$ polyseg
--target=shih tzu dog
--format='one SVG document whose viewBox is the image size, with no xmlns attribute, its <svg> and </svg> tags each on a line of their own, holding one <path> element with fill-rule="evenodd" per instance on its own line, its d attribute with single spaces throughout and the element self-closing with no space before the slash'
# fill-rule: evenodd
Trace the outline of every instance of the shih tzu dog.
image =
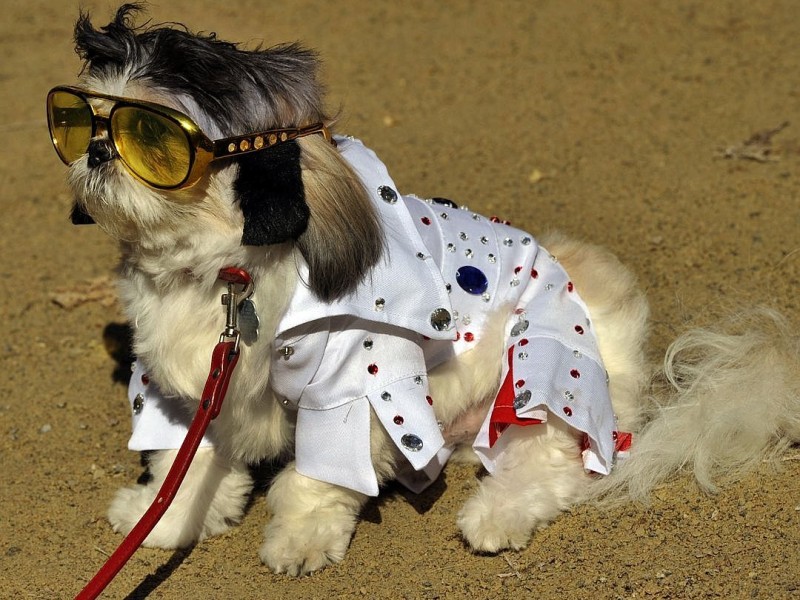
<svg viewBox="0 0 800 600">
<path fill-rule="evenodd" d="M 671 351 L 667 374 L 675 388 L 654 411 L 646 401 L 651 374 L 643 359 L 648 306 L 630 271 L 605 250 L 556 235 L 544 240 L 444 199 L 401 196 L 380 158 L 356 139 L 330 134 L 331 118 L 324 112 L 315 54 L 295 44 L 250 50 L 175 26 L 136 27 L 131 19 L 140 6 L 127 4 L 106 27 L 95 28 L 84 13 L 75 26 L 76 49 L 85 63 L 79 85 L 55 87 L 47 97 L 50 132 L 75 196 L 73 223 L 95 223 L 120 242 L 119 293 L 134 330 L 136 365 L 129 392 L 134 426 L 129 448 L 150 451 L 150 483 L 120 489 L 107 514 L 115 530 L 127 533 L 154 499 L 200 399 L 211 351 L 225 322 L 219 269 L 233 266 L 249 272 L 255 289 L 241 308 L 241 357 L 221 413 L 212 425 L 175 501 L 145 542 L 153 547 L 180 548 L 226 530 L 241 519 L 253 484 L 248 466 L 267 459 L 288 459 L 266 496 L 271 516 L 259 556 L 273 571 L 298 575 L 319 569 L 343 559 L 362 506 L 394 478 L 417 492 L 435 479 L 452 453 L 481 462 L 488 472 L 458 515 L 457 524 L 470 548 L 484 553 L 525 546 L 533 532 L 576 503 L 603 495 L 639 496 L 686 464 L 707 488 L 718 465 L 729 471 L 757 462 L 767 451 L 800 438 L 797 347 L 774 315 L 763 317 L 761 328 L 735 334 L 693 332 L 680 338 Z"/>
</svg>

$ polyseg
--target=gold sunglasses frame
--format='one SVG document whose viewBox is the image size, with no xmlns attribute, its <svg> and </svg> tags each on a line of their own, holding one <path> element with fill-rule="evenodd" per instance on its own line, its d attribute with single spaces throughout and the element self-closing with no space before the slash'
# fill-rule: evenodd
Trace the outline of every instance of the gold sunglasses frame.
<svg viewBox="0 0 800 600">
<path fill-rule="evenodd" d="M 67 165 L 72 164 L 62 154 L 55 135 L 51 115 L 52 98 L 58 92 L 70 93 L 82 99 L 91 110 L 91 139 L 97 135 L 98 123 L 102 123 L 119 157 L 132 175 L 147 185 L 156 189 L 171 190 L 188 188 L 198 182 L 210 163 L 223 158 L 265 150 L 278 144 L 309 135 L 320 134 L 331 144 L 336 145 L 328 128 L 321 122 L 302 127 L 273 129 L 259 132 L 213 140 L 209 138 L 191 118 L 179 111 L 157 103 L 104 94 L 73 86 L 56 86 L 47 93 L 47 109 L 48 127 L 53 145 L 60 159 Z M 148 110 L 177 124 L 187 139 L 190 153 L 188 173 L 182 181 L 175 185 L 158 185 L 145 179 L 133 170 L 120 153 L 112 131 L 111 122 L 114 111 L 122 107 L 130 107 Z M 100 115 L 89 99 L 107 100 L 114 103 L 106 116 Z"/>
</svg>

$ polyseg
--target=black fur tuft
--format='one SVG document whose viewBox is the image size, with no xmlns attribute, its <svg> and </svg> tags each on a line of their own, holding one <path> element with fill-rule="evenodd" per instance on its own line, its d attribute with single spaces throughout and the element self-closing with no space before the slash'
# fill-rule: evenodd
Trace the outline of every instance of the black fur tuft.
<svg viewBox="0 0 800 600">
<path fill-rule="evenodd" d="M 296 240 L 306 229 L 311 214 L 305 200 L 300 163 L 300 148 L 295 140 L 275 146 L 268 151 L 245 155 L 239 158 L 239 175 L 235 183 L 235 188 L 244 217 L 242 244 L 259 246 Z"/>
</svg>

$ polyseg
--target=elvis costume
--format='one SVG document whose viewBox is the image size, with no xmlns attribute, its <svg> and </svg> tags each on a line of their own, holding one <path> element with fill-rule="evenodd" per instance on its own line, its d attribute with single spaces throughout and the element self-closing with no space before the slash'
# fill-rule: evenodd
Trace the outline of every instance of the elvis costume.
<svg viewBox="0 0 800 600">
<path fill-rule="evenodd" d="M 619 444 L 604 369 L 588 311 L 564 269 L 530 234 L 442 199 L 424 200 L 399 194 L 383 163 L 357 139 L 338 137 L 338 149 L 369 192 L 385 233 L 384 256 L 353 293 L 332 302 L 319 301 L 305 284 L 304 264 L 293 296 L 274 336 L 270 383 L 286 409 L 297 412 L 295 454 L 298 473 L 375 496 L 379 489 L 370 458 L 370 408 L 408 462 L 399 479 L 413 491 L 420 491 L 438 476 L 452 450 L 445 442 L 435 416 L 426 374 L 433 368 L 478 344 L 490 315 L 500 310 L 507 311 L 506 344 L 500 390 L 472 447 L 491 473 L 504 450 L 505 427 L 541 423 L 550 418 L 561 419 L 584 434 L 584 468 L 608 475 Z M 189 422 L 185 415 L 173 414 L 153 383 L 143 384 L 144 365 L 137 365 L 129 392 L 133 415 L 133 434 L 128 446 L 136 451 L 179 447 Z M 205 443 L 213 439 L 213 423 Z"/>
</svg>

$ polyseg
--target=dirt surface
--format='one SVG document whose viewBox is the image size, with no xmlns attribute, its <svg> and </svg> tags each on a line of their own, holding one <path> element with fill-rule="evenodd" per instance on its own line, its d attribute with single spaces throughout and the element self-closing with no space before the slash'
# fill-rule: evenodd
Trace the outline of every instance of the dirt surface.
<svg viewBox="0 0 800 600">
<path fill-rule="evenodd" d="M 180 0 L 150 7 L 154 21 L 176 21 L 251 45 L 300 40 L 322 52 L 330 107 L 343 109 L 339 130 L 361 138 L 385 160 L 401 190 L 424 196 L 446 196 L 486 214 L 498 214 L 535 233 L 554 228 L 610 247 L 636 270 L 653 306 L 652 357 L 657 360 L 674 334 L 689 324 L 703 324 L 740 306 L 762 303 L 782 309 L 797 327 L 800 272 L 800 4 L 792 0 L 664 1 L 376 2 L 367 0 L 287 2 Z M 4 1 L 0 29 L 0 133 L 2 324 L 0 399 L 0 598 L 72 598 L 120 541 L 103 516 L 113 492 L 141 474 L 138 456 L 125 450 L 129 430 L 125 390 L 103 334 L 123 322 L 108 280 L 118 255 L 114 244 L 93 226 L 73 227 L 66 219 L 71 202 L 63 168 L 49 144 L 43 101 L 49 86 L 74 82 L 79 66 L 70 41 L 79 3 L 59 0 Z M 473 468 L 451 466 L 435 488 L 417 498 L 393 488 L 367 507 L 344 563 L 300 580 L 270 574 L 256 556 L 267 516 L 263 495 L 256 495 L 242 526 L 181 553 L 141 549 L 108 590 L 107 598 L 794 598 L 800 595 L 800 453 L 796 447 L 775 469 L 769 466 L 712 497 L 699 492 L 687 477 L 660 488 L 649 506 L 630 505 L 610 510 L 582 506 L 535 535 L 528 549 L 494 556 L 472 556 L 458 536 L 453 517 L 477 482 Z M 83 1 L 101 23 L 107 22 L 113 3 Z"/>
</svg>

